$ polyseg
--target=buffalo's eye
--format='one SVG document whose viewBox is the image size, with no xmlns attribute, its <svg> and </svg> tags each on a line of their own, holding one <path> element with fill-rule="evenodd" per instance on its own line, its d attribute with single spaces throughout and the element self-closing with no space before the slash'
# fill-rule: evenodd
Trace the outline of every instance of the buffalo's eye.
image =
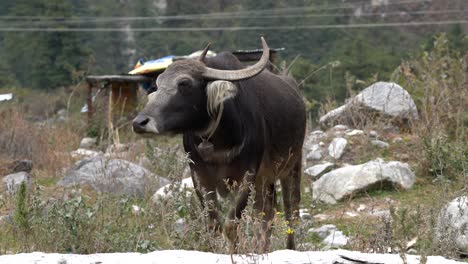
<svg viewBox="0 0 468 264">
<path fill-rule="evenodd" d="M 179 80 L 178 79 L 177 84 L 178 90 L 183 94 L 190 94 L 192 89 L 191 90 L 192 84 L 192 80 L 191 80 L 187 78 L 183 78 Z"/>
</svg>

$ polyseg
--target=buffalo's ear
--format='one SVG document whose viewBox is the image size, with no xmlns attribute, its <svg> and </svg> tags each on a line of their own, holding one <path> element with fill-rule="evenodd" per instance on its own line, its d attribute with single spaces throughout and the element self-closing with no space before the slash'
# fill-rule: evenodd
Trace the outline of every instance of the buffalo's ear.
<svg viewBox="0 0 468 264">
<path fill-rule="evenodd" d="M 218 111 L 219 107 L 227 100 L 235 97 L 237 93 L 238 89 L 236 85 L 229 81 L 220 80 L 216 80 L 208 83 L 206 88 L 207 98 L 207 105 L 208 113 L 211 115 Z"/>
</svg>

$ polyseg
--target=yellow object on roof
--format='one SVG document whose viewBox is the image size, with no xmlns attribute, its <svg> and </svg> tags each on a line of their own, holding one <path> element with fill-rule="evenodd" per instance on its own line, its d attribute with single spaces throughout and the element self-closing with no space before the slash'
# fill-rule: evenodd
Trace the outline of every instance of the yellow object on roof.
<svg viewBox="0 0 468 264">
<path fill-rule="evenodd" d="M 140 74 L 144 74 L 165 70 L 174 60 L 175 56 L 171 55 L 155 60 L 148 61 L 144 62 L 141 60 L 138 61 L 133 70 L 128 73 L 132 75 Z M 202 51 L 200 50 L 186 56 L 179 56 L 176 58 L 181 59 L 192 59 L 197 58 L 201 55 Z M 212 57 L 216 55 L 217 54 L 213 52 L 209 50 L 206 56 L 208 57 Z"/>
<path fill-rule="evenodd" d="M 133 70 L 128 73 L 132 75 L 137 74 L 144 74 L 158 71 L 166 69 L 173 62 L 172 58 L 175 56 L 167 56 L 162 58 L 155 60 L 144 62 L 143 64 L 139 61 L 135 66 Z"/>
</svg>

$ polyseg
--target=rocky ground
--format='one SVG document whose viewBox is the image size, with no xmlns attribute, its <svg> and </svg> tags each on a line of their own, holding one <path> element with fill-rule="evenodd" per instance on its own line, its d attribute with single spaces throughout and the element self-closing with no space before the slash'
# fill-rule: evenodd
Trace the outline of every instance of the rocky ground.
<svg viewBox="0 0 468 264">
<path fill-rule="evenodd" d="M 418 118 L 414 102 L 405 90 L 396 84 L 378 83 L 366 89 L 343 106 L 328 113 L 321 118 L 321 128 L 308 132 L 304 145 L 304 160 L 303 195 L 300 213 L 302 220 L 301 230 L 303 239 L 298 248 L 305 252 L 276 251 L 265 256 L 234 256 L 235 263 L 419 263 L 421 259 L 418 255 L 404 255 L 402 251 L 413 254 L 421 253 L 414 249 L 426 239 L 413 230 L 413 235 L 403 235 L 397 246 L 379 246 L 386 238 L 386 233 L 376 234 L 375 226 L 395 225 L 398 210 L 412 207 L 408 217 L 412 218 L 418 205 L 431 207 L 429 196 L 439 188 L 417 177 L 418 151 L 416 147 L 417 135 L 408 132 L 400 121 Z M 151 147 L 151 159 L 149 161 L 147 144 L 142 140 L 128 144 L 115 144 L 99 150 L 96 138 L 83 138 L 79 148 L 69 154 L 76 160 L 74 165 L 64 169 L 60 178 L 50 184 L 51 193 L 68 188 L 88 188 L 94 192 L 144 198 L 147 193 L 151 194 L 153 203 L 173 199 L 175 195 L 193 193 L 193 185 L 187 165 L 185 154 L 177 146 L 166 149 Z M 35 253 L 0 256 L 0 263 L 210 263 L 231 263 L 231 256 L 192 251 L 175 251 L 158 251 L 146 254 L 124 253 L 81 255 Z M 437 209 L 433 239 L 453 243 L 460 252 L 468 252 L 468 197 L 460 195 Z M 2 177 L 5 193 L 12 196 L 17 192 L 21 182 L 26 182 L 28 186 L 33 186 L 33 163 L 27 160 L 19 160 L 9 165 L 9 174 Z M 385 252 L 393 254 L 367 254 L 343 250 L 313 252 L 308 250 L 317 248 L 324 250 L 337 248 L 358 249 L 367 253 Z M 0 213 L 0 223 L 12 223 L 14 210 Z M 182 216 L 175 224 L 178 233 L 191 228 Z M 441 257 L 428 257 L 427 263 L 458 263 Z M 370 115 L 392 121 L 361 124 Z M 167 166 L 182 166 L 168 174 L 160 168 Z M 141 208 L 134 205 L 133 210 L 136 215 Z M 155 171 L 154 159 L 160 160 Z M 382 101 L 381 97 L 392 99 Z M 167 153 L 171 153 L 169 161 Z"/>
</svg>

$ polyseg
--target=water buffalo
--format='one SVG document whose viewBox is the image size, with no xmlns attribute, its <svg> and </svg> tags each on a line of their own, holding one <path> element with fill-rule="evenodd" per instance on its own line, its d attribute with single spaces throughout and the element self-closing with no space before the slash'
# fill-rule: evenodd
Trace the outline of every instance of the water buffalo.
<svg viewBox="0 0 468 264">
<path fill-rule="evenodd" d="M 306 117 L 304 103 L 298 91 L 296 83 L 291 77 L 275 74 L 265 69 L 269 61 L 269 47 L 262 37 L 263 52 L 261 59 L 255 64 L 245 68 L 232 53 L 223 53 L 211 58 L 205 58 L 208 46 L 198 60 L 194 59 L 175 61 L 156 79 L 157 91 L 149 95 L 148 103 L 133 121 L 133 130 L 139 134 L 183 134 L 184 148 L 193 162 L 190 166 L 197 194 L 208 214 L 208 227 L 218 231 L 222 230 L 234 246 L 237 238 L 237 224 L 248 202 L 249 194 L 254 193 L 254 207 L 261 215 L 266 238 L 261 250 L 265 251 L 269 249 L 270 225 L 274 216 L 275 194 L 275 184 L 278 179 L 281 183 L 285 217 L 291 226 L 299 213 L 302 148 L 306 126 Z M 226 196 L 231 188 L 235 190 L 235 196 L 225 222 L 220 215 L 217 195 Z M 294 234 L 291 228 L 288 233 L 287 248 L 295 249 Z"/>
</svg>

